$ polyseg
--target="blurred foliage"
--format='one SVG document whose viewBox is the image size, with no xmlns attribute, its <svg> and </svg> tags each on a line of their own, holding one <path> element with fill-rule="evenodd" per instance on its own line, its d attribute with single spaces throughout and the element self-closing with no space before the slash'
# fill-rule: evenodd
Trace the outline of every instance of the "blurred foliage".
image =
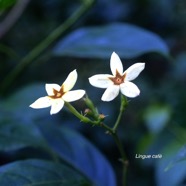
<svg viewBox="0 0 186 186">
<path fill-rule="evenodd" d="M 16 0 L 1 0 L 0 3 L 0 10 L 6 10 L 6 9 L 11 7 L 12 6 L 16 3 Z"/>
<path fill-rule="evenodd" d="M 2 35 L 0 43 L 0 166 L 0 185 L 13 185 L 16 179 L 19 186 L 28 183 L 38 184 L 38 182 L 56 180 L 64 180 L 63 185 L 111 185 L 121 185 L 121 165 L 119 161 L 119 153 L 110 136 L 104 133 L 103 129 L 82 124 L 64 108 L 58 115 L 49 116 L 49 109 L 32 110 L 29 105 L 38 98 L 46 94 L 44 87 L 45 83 L 62 83 L 70 71 L 77 68 L 78 78 L 76 86 L 86 90 L 89 96 L 93 100 L 99 111 L 106 115 L 105 121 L 109 126 L 114 122 L 119 111 L 119 98 L 106 104 L 100 100 L 103 91 L 90 86 L 87 80 L 91 75 L 102 73 L 110 73 L 109 60 L 112 51 L 118 52 L 122 59 L 124 68 L 138 61 L 144 61 L 146 65 L 145 69 L 135 82 L 141 90 L 140 96 L 131 100 L 124 114 L 118 131 L 130 163 L 127 178 L 128 185 L 180 186 L 186 184 L 185 146 L 186 140 L 186 99 L 185 95 L 186 75 L 186 1 L 182 0 L 102 0 L 96 1 L 88 7 L 87 4 L 92 0 L 86 1 L 31 0 L 27 5 L 21 15 L 9 29 Z M 7 83 L 7 78 L 22 62 L 32 51 L 60 25 L 82 6 L 86 9 L 74 24 L 67 26 L 61 34 L 27 64 L 20 68 L 18 75 L 11 79 L 11 84 L 5 89 L 1 88 Z M 16 1 L 2 1 L 0 3 L 0 19 L 2 23 L 7 16 L 11 16 L 11 9 L 16 6 Z M 156 155 L 161 154 L 162 158 L 144 160 L 135 158 L 135 154 L 147 154 Z M 83 101 L 78 101 L 73 104 L 77 109 L 83 112 L 85 108 Z"/>
</svg>

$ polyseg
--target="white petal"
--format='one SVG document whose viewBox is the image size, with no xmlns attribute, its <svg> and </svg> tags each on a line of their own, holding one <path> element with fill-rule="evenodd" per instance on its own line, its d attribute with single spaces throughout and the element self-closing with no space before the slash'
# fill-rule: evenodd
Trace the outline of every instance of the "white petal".
<svg viewBox="0 0 186 186">
<path fill-rule="evenodd" d="M 126 81 L 130 81 L 136 78 L 145 67 L 145 63 L 135 63 L 135 64 L 129 67 L 124 73 L 126 73 L 126 78 L 125 79 Z"/>
<path fill-rule="evenodd" d="M 108 87 L 105 91 L 101 99 L 103 101 L 112 101 L 119 93 L 119 86 L 117 85 L 112 85 Z"/>
<path fill-rule="evenodd" d="M 53 99 L 51 100 L 52 102 L 50 113 L 51 115 L 54 114 L 58 113 L 63 107 L 64 106 L 64 102 L 63 99 L 59 98 L 60 99 Z"/>
<path fill-rule="evenodd" d="M 123 94 L 128 97 L 133 98 L 139 95 L 140 94 L 140 90 L 138 88 L 134 83 L 130 82 L 126 82 L 121 84 L 120 83 L 120 87 L 122 94 Z"/>
<path fill-rule="evenodd" d="M 57 90 L 58 91 L 59 91 L 61 87 L 57 84 L 46 84 L 45 87 L 47 94 L 50 96 L 54 95 L 53 89 Z"/>
<path fill-rule="evenodd" d="M 89 78 L 89 81 L 91 85 L 99 88 L 106 88 L 114 83 L 109 79 L 109 77 L 113 77 L 113 76 L 105 74 L 98 74 L 100 75 L 95 75 Z"/>
<path fill-rule="evenodd" d="M 70 102 L 75 101 L 82 98 L 84 96 L 85 92 L 84 90 L 72 90 L 74 91 L 70 91 L 66 93 L 62 96 L 62 99 L 67 102 Z"/>
<path fill-rule="evenodd" d="M 112 74 L 115 76 L 116 74 L 116 69 L 121 75 L 123 72 L 123 66 L 121 61 L 118 55 L 114 52 L 113 52 L 111 56 L 110 62 L 110 66 Z"/>
<path fill-rule="evenodd" d="M 76 70 L 73 70 L 68 76 L 62 85 L 64 93 L 65 92 L 66 92 L 72 89 L 74 86 L 77 80 L 78 75 Z"/>
<path fill-rule="evenodd" d="M 43 97 L 42 97 L 38 99 L 33 103 L 29 106 L 36 109 L 37 109 L 49 107 L 51 106 L 51 98 L 50 98 L 47 96 Z"/>
</svg>

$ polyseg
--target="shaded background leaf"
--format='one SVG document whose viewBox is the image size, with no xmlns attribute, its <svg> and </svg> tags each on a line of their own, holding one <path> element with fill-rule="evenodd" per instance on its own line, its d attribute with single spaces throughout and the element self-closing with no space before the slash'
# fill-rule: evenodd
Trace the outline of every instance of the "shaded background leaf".
<svg viewBox="0 0 186 186">
<path fill-rule="evenodd" d="M 116 23 L 112 24 L 106 26 L 81 28 L 73 32 L 64 38 L 55 46 L 53 51 L 55 55 L 62 56 L 71 56 L 93 58 L 109 58 L 112 52 L 114 51 L 118 53 L 120 57 L 127 58 L 133 58 L 149 52 L 157 52 L 168 57 L 169 53 L 168 48 L 163 40 L 157 35 L 151 32 L 139 27 L 133 25 L 121 23 Z"/>
<path fill-rule="evenodd" d="M 159 186 L 164 186 L 165 184 L 171 186 L 184 185 L 184 181 L 186 176 L 186 161 L 182 161 L 180 162 L 176 161 L 177 158 L 175 159 L 174 166 L 168 167 L 170 166 L 170 162 L 172 162 L 175 157 L 176 156 L 180 156 L 181 150 L 179 153 L 175 153 L 180 150 L 180 143 L 176 142 L 172 142 L 172 143 L 165 147 L 164 148 L 162 152 L 163 156 L 156 164 L 155 168 L 156 184 Z M 184 151 L 185 153 L 185 150 Z"/>
<path fill-rule="evenodd" d="M 50 111 L 47 109 L 43 109 L 37 110 L 37 112 L 29 107 L 29 105 L 35 101 L 38 97 L 45 96 L 46 94 L 45 88 L 45 84 L 44 83 L 42 84 L 34 84 L 26 86 L 23 87 L 14 92 L 15 93 L 9 96 L 5 99 L 1 101 L 0 106 L 0 110 L 2 113 L 2 115 L 0 115 L 0 119 L 8 116 L 11 115 L 11 118 L 24 120 L 25 122 L 30 121 L 31 118 L 41 117 Z"/>
<path fill-rule="evenodd" d="M 48 161 L 35 159 L 27 159 L 29 160 L 25 160 L 19 161 L 5 165 L 0 167 L 0 185 L 5 186 L 12 186 L 10 185 L 19 186 L 27 186 L 31 185 L 46 186 L 62 186 L 60 185 L 67 186 L 91 186 L 90 182 L 79 173 L 74 170 L 71 168 L 59 163 L 53 163 Z"/>
<path fill-rule="evenodd" d="M 18 149 L 30 146 L 35 147 L 46 147 L 47 145 L 41 135 L 39 130 L 33 125 L 26 123 L 22 123 L 19 121 L 3 121 L 1 122 L 0 123 L 0 142 L 1 140 L 0 147 L 0 151 L 5 151 L 18 150 Z"/>
<path fill-rule="evenodd" d="M 185 161 L 186 159 L 186 145 L 184 145 L 177 153 L 173 159 L 168 165 L 165 169 L 165 171 L 167 171 L 177 164 L 178 163 L 182 161 Z"/>
<path fill-rule="evenodd" d="M 154 134 L 159 133 L 163 130 L 168 123 L 171 117 L 171 111 L 169 107 L 165 105 L 151 104 L 144 113 L 144 120 L 147 127 L 150 132 Z"/>
<path fill-rule="evenodd" d="M 110 186 L 114 186 L 116 185 L 114 172 L 113 172 L 112 168 L 109 163 L 101 153 L 89 142 L 82 136 L 79 134 L 71 130 L 67 129 L 63 127 L 60 128 L 56 126 L 52 123 L 40 123 L 39 126 L 41 132 L 45 138 L 49 145 L 60 157 L 68 162 L 94 182 L 96 186 L 101 186 L 105 185 Z"/>
</svg>

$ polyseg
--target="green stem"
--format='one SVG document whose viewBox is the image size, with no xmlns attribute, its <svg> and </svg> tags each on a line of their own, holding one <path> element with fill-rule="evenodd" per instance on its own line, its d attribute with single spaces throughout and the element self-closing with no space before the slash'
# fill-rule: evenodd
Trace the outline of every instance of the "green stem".
<svg viewBox="0 0 186 186">
<path fill-rule="evenodd" d="M 128 160 L 124 150 L 121 142 L 117 134 L 118 133 L 112 133 L 112 136 L 117 146 L 121 156 L 121 161 L 123 165 L 123 169 L 122 184 L 124 186 L 126 186 L 127 168 L 128 170 Z"/>
<path fill-rule="evenodd" d="M 121 101 L 119 114 L 115 123 L 112 129 L 113 132 L 111 134 L 114 139 L 117 146 L 119 150 L 121 157 L 121 158 L 123 165 L 123 186 L 127 185 L 126 184 L 127 169 L 128 167 L 128 160 L 124 150 L 121 142 L 119 138 L 117 133 L 117 129 L 121 120 L 122 115 L 125 109 L 128 104 L 126 97 L 121 94 Z"/>
<path fill-rule="evenodd" d="M 121 160 L 123 168 L 122 184 L 124 186 L 126 186 L 126 182 L 127 172 L 129 162 L 128 161 L 127 157 L 123 148 L 123 146 L 121 142 L 121 141 L 118 136 L 117 131 L 114 131 L 113 128 L 111 128 L 103 123 L 100 123 L 99 125 L 106 129 L 108 132 L 113 138 L 117 146 L 121 156 Z"/>
<path fill-rule="evenodd" d="M 116 131 L 118 127 L 123 113 L 128 103 L 127 104 L 127 100 L 126 97 L 121 94 L 121 100 L 120 111 L 116 121 L 113 128 L 114 133 Z"/>
<path fill-rule="evenodd" d="M 52 43 L 68 29 L 87 11 L 91 6 L 94 2 L 94 0 L 84 0 L 82 5 L 62 24 L 58 27 L 46 38 L 39 44 L 29 53 L 22 59 L 19 63 L 7 76 L 4 80 L 1 86 L 1 92 L 3 93 L 7 91 L 7 90 L 15 80 L 20 73 L 23 72 L 26 67 L 31 64 L 32 61 L 37 57 Z"/>
<path fill-rule="evenodd" d="M 90 110 L 91 112 L 91 116 L 96 120 L 98 120 L 100 115 L 99 114 L 97 109 L 94 105 L 91 99 L 90 100 L 87 94 L 86 97 L 85 96 L 84 101 L 86 105 Z"/>
<path fill-rule="evenodd" d="M 121 100 L 120 111 L 116 121 L 113 127 L 114 128 L 111 128 L 103 123 L 100 123 L 99 125 L 106 129 L 108 132 L 113 138 L 117 146 L 121 156 L 121 161 L 123 165 L 123 174 L 122 181 L 123 186 L 126 186 L 126 181 L 128 165 L 128 160 L 124 150 L 123 147 L 122 143 L 118 136 L 117 131 L 117 129 L 121 120 L 122 115 L 125 109 L 128 104 L 126 97 L 121 94 Z"/>
<path fill-rule="evenodd" d="M 122 143 L 118 136 L 117 131 L 117 129 L 119 125 L 123 111 L 124 111 L 128 103 L 126 97 L 122 95 L 121 96 L 121 100 L 120 111 L 116 121 L 112 129 L 111 127 L 110 127 L 103 123 L 102 120 L 97 120 L 93 121 L 79 113 L 70 103 L 66 102 L 65 105 L 69 110 L 70 111 L 83 122 L 85 123 L 89 123 L 95 125 L 97 125 L 105 129 L 106 129 L 107 133 L 109 133 L 113 138 L 117 146 L 121 156 L 121 160 L 123 167 L 123 175 L 122 179 L 123 183 L 123 186 L 126 186 L 126 181 L 128 165 L 128 160 L 124 150 L 123 147 Z M 85 100 L 88 105 L 91 109 L 92 110 L 94 110 L 94 106 L 91 100 L 87 97 Z"/>
<path fill-rule="evenodd" d="M 70 103 L 66 102 L 65 101 L 65 105 L 69 110 L 70 112 L 76 116 L 76 117 L 80 119 L 80 121 L 81 121 L 85 123 L 90 123 L 94 125 L 97 125 L 98 123 L 99 122 L 93 121 L 79 113 Z"/>
</svg>

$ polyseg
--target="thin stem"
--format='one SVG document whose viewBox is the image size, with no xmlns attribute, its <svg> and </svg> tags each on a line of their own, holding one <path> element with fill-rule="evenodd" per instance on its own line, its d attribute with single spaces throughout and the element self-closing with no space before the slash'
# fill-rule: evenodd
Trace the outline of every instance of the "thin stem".
<svg viewBox="0 0 186 186">
<path fill-rule="evenodd" d="M 2 38 L 8 31 L 16 22 L 19 18 L 25 9 L 30 0 L 18 0 L 16 5 L 11 9 L 9 13 L 5 18 L 0 24 L 0 38 Z"/>
<path fill-rule="evenodd" d="M 123 146 L 121 142 L 121 141 L 118 136 L 117 131 L 114 131 L 113 128 L 111 128 L 103 123 L 100 123 L 99 125 L 106 129 L 108 132 L 113 138 L 117 146 L 121 156 L 121 161 L 123 166 L 123 170 L 122 185 L 125 186 L 126 186 L 126 182 L 127 172 L 129 162 L 128 161 L 127 157 L 123 148 Z"/>
<path fill-rule="evenodd" d="M 116 121 L 113 128 L 114 133 L 116 131 L 118 127 L 123 113 L 128 103 L 127 104 L 127 100 L 126 97 L 121 94 L 121 100 L 120 111 Z"/>
<path fill-rule="evenodd" d="M 46 38 L 39 44 L 29 53 L 23 58 L 20 62 L 7 76 L 4 80 L 1 86 L 1 92 L 4 93 L 9 87 L 21 72 L 29 65 L 30 65 L 33 60 L 38 56 L 52 43 L 68 29 L 91 7 L 92 3 L 93 5 L 94 0 L 91 0 L 87 1 L 83 1 L 83 4 L 73 14 L 63 23 L 58 27 Z"/>
<path fill-rule="evenodd" d="M 94 121 L 84 116 L 77 111 L 70 103 L 66 102 L 65 105 L 69 110 L 70 111 L 83 122 L 85 123 L 89 123 L 95 125 L 97 125 L 105 129 L 106 129 L 107 133 L 109 133 L 113 138 L 117 146 L 121 156 L 121 160 L 123 167 L 123 175 L 122 179 L 123 183 L 123 186 L 126 186 L 126 181 L 128 165 L 128 160 L 124 150 L 123 147 L 122 143 L 118 136 L 117 131 L 117 129 L 119 125 L 123 111 L 124 111 L 128 103 L 126 99 L 127 98 L 122 95 L 121 96 L 121 100 L 120 111 L 116 121 L 113 128 L 110 127 L 103 123 L 103 120 L 99 120 L 99 119 Z M 91 100 L 87 97 L 85 100 L 88 105 L 91 109 L 92 110 L 94 110 L 94 106 Z"/>
<path fill-rule="evenodd" d="M 113 137 L 116 144 L 120 153 L 121 157 L 121 161 L 123 165 L 123 172 L 122 185 L 125 186 L 126 186 L 126 179 L 127 175 L 128 163 L 129 165 L 127 157 L 124 150 L 121 142 L 117 134 L 118 133 L 112 133 L 112 137 Z"/>
<path fill-rule="evenodd" d="M 98 120 L 100 116 L 97 109 L 94 105 L 91 99 L 88 98 L 88 95 L 86 95 L 86 98 L 85 96 L 84 101 L 86 105 L 90 110 L 91 116 L 96 120 Z"/>
<path fill-rule="evenodd" d="M 121 120 L 122 115 L 125 109 L 128 104 L 126 97 L 121 94 L 121 101 L 119 114 L 115 123 L 112 129 L 113 132 L 111 134 L 114 139 L 117 146 L 119 150 L 121 157 L 121 158 L 123 165 L 123 186 L 127 185 L 126 184 L 127 169 L 128 167 L 128 160 L 124 150 L 121 142 L 119 138 L 117 133 L 117 129 Z"/>
</svg>

